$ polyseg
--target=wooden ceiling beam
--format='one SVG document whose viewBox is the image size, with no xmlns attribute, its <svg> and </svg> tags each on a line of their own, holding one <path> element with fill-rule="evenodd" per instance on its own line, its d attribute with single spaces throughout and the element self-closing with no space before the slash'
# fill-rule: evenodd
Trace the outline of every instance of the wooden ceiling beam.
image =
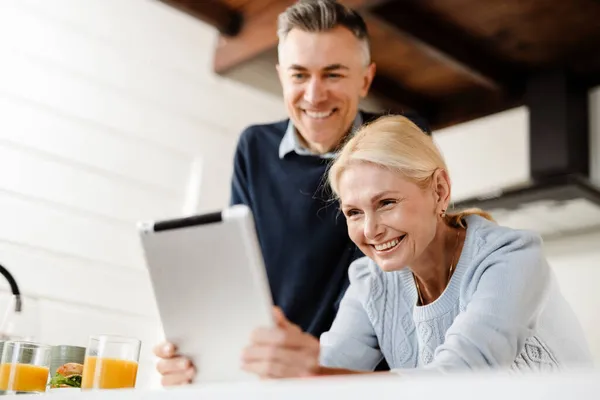
<svg viewBox="0 0 600 400">
<path fill-rule="evenodd" d="M 240 31 L 242 26 L 242 14 L 232 9 L 218 0 L 158 0 L 164 3 L 180 10 L 197 18 L 214 27 L 223 35 L 228 37 L 237 35 Z"/>
<path fill-rule="evenodd" d="M 508 92 L 523 92 L 526 75 L 521 69 L 507 63 L 487 50 L 484 45 L 465 32 L 459 29 L 442 18 L 424 9 L 420 0 L 405 0 L 400 2 L 390 2 L 371 9 L 374 14 L 423 45 L 424 49 L 435 54 L 446 63 L 468 74 L 481 85 L 493 89 L 501 89 Z"/>
<path fill-rule="evenodd" d="M 277 46 L 278 40 L 276 33 L 277 31 L 277 19 L 279 14 L 283 12 L 290 6 L 297 2 L 295 0 L 279 0 L 272 3 L 261 12 L 245 19 L 239 34 L 234 37 L 228 37 L 221 35 L 216 49 L 213 63 L 214 71 L 218 74 L 223 74 L 232 69 L 252 59 Z M 340 0 L 341 3 L 355 9 L 359 10 L 369 9 L 383 4 L 391 0 Z"/>
<path fill-rule="evenodd" d="M 267 7 L 261 12 L 245 20 L 242 28 L 238 35 L 231 37 L 220 36 L 215 50 L 213 62 L 213 68 L 214 72 L 221 75 L 238 66 L 256 57 L 277 46 L 277 35 L 276 37 L 278 15 L 291 5 L 295 3 L 295 0 L 282 0 Z"/>
<path fill-rule="evenodd" d="M 402 113 L 408 110 L 417 112 L 422 117 L 430 122 L 436 115 L 435 113 L 436 109 L 433 103 L 427 98 L 405 87 L 396 81 L 378 72 L 373 81 L 371 87 L 371 92 L 393 106 L 389 111 L 393 113 Z"/>
</svg>

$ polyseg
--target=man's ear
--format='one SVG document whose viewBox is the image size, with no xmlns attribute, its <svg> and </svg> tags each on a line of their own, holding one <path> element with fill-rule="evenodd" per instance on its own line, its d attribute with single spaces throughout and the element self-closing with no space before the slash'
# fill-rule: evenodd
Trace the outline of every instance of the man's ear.
<svg viewBox="0 0 600 400">
<path fill-rule="evenodd" d="M 278 62 L 275 66 L 277 73 L 279 79 L 281 84 L 283 83 L 282 80 L 281 71 L 281 67 L 279 63 Z"/>
<path fill-rule="evenodd" d="M 374 62 L 370 62 L 372 63 L 366 68 L 363 78 L 363 86 L 361 87 L 361 91 L 360 96 L 363 98 L 367 96 L 369 91 L 376 72 L 376 65 Z"/>
</svg>

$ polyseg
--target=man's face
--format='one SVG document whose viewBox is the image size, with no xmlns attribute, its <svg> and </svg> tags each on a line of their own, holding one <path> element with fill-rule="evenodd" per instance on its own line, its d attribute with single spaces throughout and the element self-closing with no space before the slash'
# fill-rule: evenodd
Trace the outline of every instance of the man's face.
<svg viewBox="0 0 600 400">
<path fill-rule="evenodd" d="M 337 27 L 327 32 L 311 33 L 294 28 L 284 40 L 279 49 L 279 64 L 277 68 L 283 91 L 284 99 L 289 116 L 305 143 L 312 150 L 318 153 L 325 153 L 335 147 L 349 130 L 358 111 L 358 105 L 361 98 L 366 96 L 375 72 L 374 64 L 366 66 L 365 57 L 359 40 L 345 27 Z"/>
</svg>

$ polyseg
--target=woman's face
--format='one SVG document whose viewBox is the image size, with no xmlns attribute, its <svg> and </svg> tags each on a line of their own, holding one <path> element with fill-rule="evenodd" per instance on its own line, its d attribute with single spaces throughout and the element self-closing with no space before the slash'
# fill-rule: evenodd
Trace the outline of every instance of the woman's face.
<svg viewBox="0 0 600 400">
<path fill-rule="evenodd" d="M 434 238 L 441 210 L 439 191 L 434 189 L 435 185 L 423 189 L 396 172 L 368 163 L 357 163 L 351 165 L 341 173 L 338 189 L 342 210 L 347 220 L 349 236 L 365 255 L 374 260 L 383 271 L 398 270 L 409 265 L 421 255 Z M 434 176 L 434 181 L 439 178 L 437 172 Z"/>
</svg>

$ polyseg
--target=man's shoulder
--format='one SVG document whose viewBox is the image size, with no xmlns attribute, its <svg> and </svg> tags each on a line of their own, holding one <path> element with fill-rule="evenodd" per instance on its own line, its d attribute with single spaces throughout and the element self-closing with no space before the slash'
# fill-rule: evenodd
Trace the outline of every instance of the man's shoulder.
<svg viewBox="0 0 600 400">
<path fill-rule="evenodd" d="M 395 113 L 390 112 L 376 113 L 364 111 L 361 111 L 363 118 L 363 123 L 368 123 L 372 122 L 381 117 L 388 115 L 401 115 L 409 119 L 414 123 L 422 130 L 429 135 L 431 135 L 431 130 L 429 122 L 423 117 L 417 113 L 412 111 L 395 112 Z"/>
<path fill-rule="evenodd" d="M 240 142 L 244 142 L 248 143 L 259 139 L 261 140 L 266 137 L 268 138 L 281 140 L 285 134 L 289 123 L 289 118 L 267 123 L 253 124 L 246 127 L 242 132 L 240 136 Z"/>
</svg>

